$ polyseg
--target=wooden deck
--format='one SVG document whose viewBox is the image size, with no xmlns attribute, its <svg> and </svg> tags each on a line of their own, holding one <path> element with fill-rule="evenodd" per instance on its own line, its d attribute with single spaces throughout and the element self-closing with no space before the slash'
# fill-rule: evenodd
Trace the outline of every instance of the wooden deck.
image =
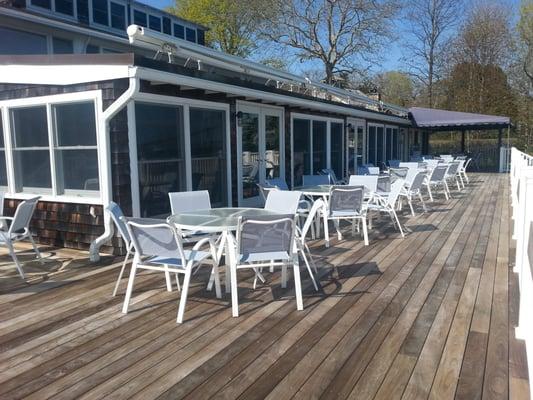
<svg viewBox="0 0 533 400">
<path fill-rule="evenodd" d="M 431 205 L 431 212 L 410 219 L 405 213 L 402 220 L 411 231 L 403 241 L 390 226 L 377 225 L 371 232 L 371 246 L 364 247 L 359 237 L 336 242 L 328 250 L 318 241 L 312 250 L 320 267 L 322 291 L 315 293 L 304 271 L 304 311 L 298 312 L 291 289 L 280 289 L 279 273 L 266 275 L 270 284 L 251 291 L 251 274 L 239 273 L 240 318 L 232 318 L 228 295 L 220 301 L 204 290 L 207 274 L 195 275 L 183 325 L 175 324 L 178 292 L 166 292 L 162 275 L 144 274 L 138 279 L 129 315 L 123 316 L 120 311 L 122 296 L 110 297 L 121 260 L 110 258 L 97 267 L 88 263 L 86 253 L 63 250 L 52 251 L 44 267 L 33 261 L 26 268 L 32 281 L 31 285 L 22 284 L 4 252 L 0 260 L 0 399 L 31 398 L 105 399 L 124 398 L 147 399 L 267 398 L 390 399 L 528 399 L 529 387 L 524 345 L 513 338 L 518 312 L 517 280 L 510 267 L 511 246 L 507 175 L 473 174 L 470 186 L 448 202 L 438 201 Z"/>
</svg>

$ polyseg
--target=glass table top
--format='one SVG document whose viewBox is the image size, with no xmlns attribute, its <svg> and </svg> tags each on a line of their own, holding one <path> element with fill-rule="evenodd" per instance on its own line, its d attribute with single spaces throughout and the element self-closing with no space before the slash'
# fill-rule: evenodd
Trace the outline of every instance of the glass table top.
<svg viewBox="0 0 533 400">
<path fill-rule="evenodd" d="M 213 209 L 199 210 L 172 215 L 168 219 L 169 223 L 175 224 L 183 229 L 218 232 L 225 230 L 236 230 L 239 217 L 262 217 L 266 216 L 279 215 L 279 213 L 259 208 L 215 208 Z"/>
</svg>

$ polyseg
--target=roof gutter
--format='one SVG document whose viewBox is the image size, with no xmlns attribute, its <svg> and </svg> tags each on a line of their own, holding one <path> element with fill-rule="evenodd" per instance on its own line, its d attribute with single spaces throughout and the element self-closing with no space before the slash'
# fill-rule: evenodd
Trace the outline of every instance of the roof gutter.
<svg viewBox="0 0 533 400">
<path fill-rule="evenodd" d="M 100 165 L 104 165 L 105 167 L 102 173 L 107 175 L 105 181 L 107 184 L 105 188 L 102 188 L 102 196 L 103 206 L 106 207 L 112 200 L 112 180 L 110 147 L 109 124 L 110 120 L 128 104 L 136 95 L 139 91 L 140 86 L 139 79 L 133 74 L 129 79 L 129 87 L 121 96 L 106 109 L 102 112 L 99 124 L 99 130 L 100 140 L 105 141 L 107 151 L 102 154 L 103 159 Z M 100 258 L 99 251 L 102 245 L 109 241 L 113 237 L 114 231 L 114 226 L 109 213 L 104 211 L 104 233 L 90 244 L 90 262 L 97 262 Z"/>
</svg>

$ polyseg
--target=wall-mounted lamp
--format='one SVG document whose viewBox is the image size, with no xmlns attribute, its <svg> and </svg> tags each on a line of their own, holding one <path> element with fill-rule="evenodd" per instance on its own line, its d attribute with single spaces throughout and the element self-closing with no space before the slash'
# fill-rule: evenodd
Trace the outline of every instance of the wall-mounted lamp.
<svg viewBox="0 0 533 400">
<path fill-rule="evenodd" d="M 238 111 L 236 114 L 237 120 L 237 124 L 240 128 L 242 125 L 243 112 L 242 111 Z"/>
</svg>

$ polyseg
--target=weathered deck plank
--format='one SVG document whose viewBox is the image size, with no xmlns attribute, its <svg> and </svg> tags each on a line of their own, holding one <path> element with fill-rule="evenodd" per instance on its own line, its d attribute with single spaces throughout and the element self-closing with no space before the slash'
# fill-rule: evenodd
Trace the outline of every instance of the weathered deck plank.
<svg viewBox="0 0 533 400">
<path fill-rule="evenodd" d="M 88 264 L 85 253 L 59 249 L 42 268 L 34 267 L 32 286 L 19 283 L 5 253 L 0 254 L 0 399 L 34 398 L 93 399 L 126 398 L 151 399 L 252 398 L 425 399 L 528 398 L 529 384 L 523 343 L 514 339 L 513 333 L 518 311 L 518 286 L 510 267 L 510 231 L 507 175 L 475 174 L 469 187 L 448 202 L 440 200 L 430 206 L 435 212 L 402 218 L 412 231 L 404 240 L 388 224 L 371 230 L 371 246 L 363 246 L 359 237 L 346 239 L 327 249 L 317 240 L 311 248 L 320 268 L 321 292 L 315 293 L 304 271 L 304 312 L 297 312 L 291 287 L 281 290 L 279 273 L 268 274 L 269 285 L 251 290 L 251 274 L 244 271 L 239 282 L 241 317 L 232 319 L 228 298 L 218 299 L 205 290 L 206 272 L 194 277 L 183 325 L 175 324 L 178 292 L 166 293 L 162 276 L 144 273 L 138 280 L 129 315 L 120 314 L 122 296 L 110 297 L 121 259 L 109 259 L 97 268 Z M 43 274 L 49 264 L 56 272 Z"/>
</svg>

